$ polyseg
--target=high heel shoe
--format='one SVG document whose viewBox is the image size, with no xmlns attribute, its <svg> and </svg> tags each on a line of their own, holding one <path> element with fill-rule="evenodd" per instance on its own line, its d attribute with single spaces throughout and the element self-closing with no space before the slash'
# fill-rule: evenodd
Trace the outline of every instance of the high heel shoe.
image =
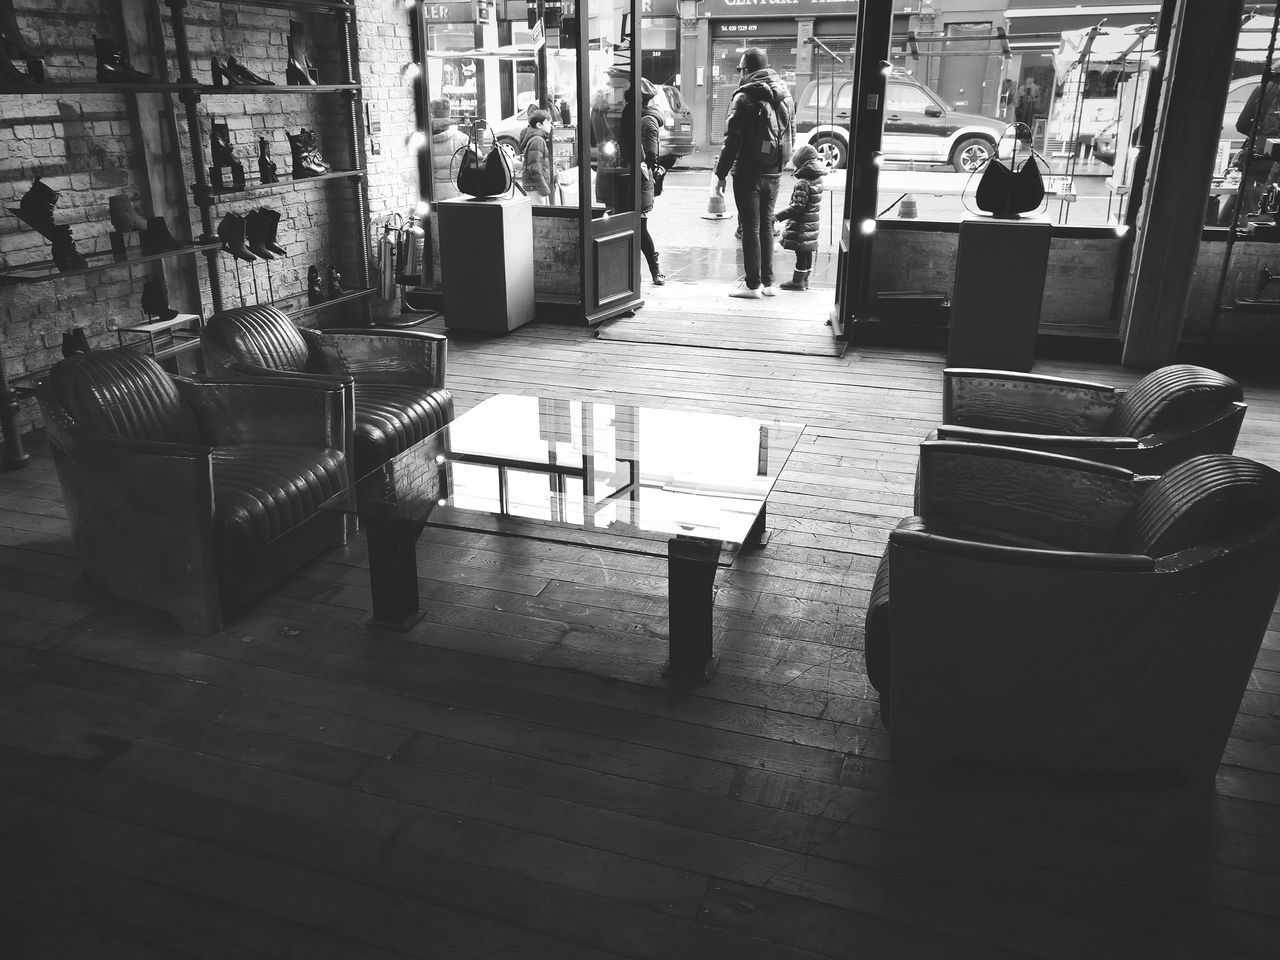
<svg viewBox="0 0 1280 960">
<path fill-rule="evenodd" d="M 318 81 L 318 74 L 307 53 L 303 23 L 291 19 L 288 43 L 288 58 L 286 70 L 287 84 L 292 85 L 316 85 Z"/>
<path fill-rule="evenodd" d="M 187 245 L 175 239 L 170 232 L 163 217 L 152 217 L 148 222 L 143 232 L 141 242 L 144 251 L 151 254 L 162 253 L 182 249 Z"/>
<path fill-rule="evenodd" d="M 267 236 L 268 224 L 261 210 L 255 210 L 249 212 L 245 217 L 245 228 L 248 250 L 267 262 L 276 259 L 276 255 L 267 249 L 265 245 Z"/>
<path fill-rule="evenodd" d="M 246 247 L 246 224 L 244 218 L 236 214 L 230 213 L 223 217 L 216 234 L 223 242 L 223 250 L 230 253 L 237 259 L 247 262 L 254 262 L 259 258 Z"/>
<path fill-rule="evenodd" d="M 235 57 L 231 55 L 224 63 L 216 57 L 211 57 L 211 68 L 214 86 L 221 87 L 225 85 L 238 86 L 249 86 L 272 85 L 271 81 L 255 74 L 249 70 Z"/>
<path fill-rule="evenodd" d="M 94 34 L 94 42 L 97 61 L 97 80 L 101 83 L 143 83 L 151 81 L 151 74 L 138 70 L 132 66 L 118 41 L 110 38 L 99 38 Z"/>
<path fill-rule="evenodd" d="M 322 285 L 318 268 L 313 264 L 308 271 L 308 304 L 313 306 L 324 302 L 326 298 Z"/>
<path fill-rule="evenodd" d="M 145 281 L 142 294 L 141 305 L 144 314 L 162 321 L 169 321 L 178 315 L 178 311 L 170 308 L 167 288 L 162 280 L 153 279 Z"/>
<path fill-rule="evenodd" d="M 235 160 L 230 140 L 228 123 L 223 122 L 211 122 L 210 151 L 213 162 L 210 168 L 210 180 L 215 190 L 227 189 L 223 179 L 222 170 L 230 170 L 232 179 L 232 189 L 239 190 L 245 187 L 245 175 L 243 165 Z"/>
<path fill-rule="evenodd" d="M 263 246 L 268 251 L 278 256 L 283 256 L 287 255 L 285 250 L 276 243 L 278 225 L 281 218 L 281 212 L 262 207 L 259 212 L 264 220 L 266 228 Z"/>
</svg>

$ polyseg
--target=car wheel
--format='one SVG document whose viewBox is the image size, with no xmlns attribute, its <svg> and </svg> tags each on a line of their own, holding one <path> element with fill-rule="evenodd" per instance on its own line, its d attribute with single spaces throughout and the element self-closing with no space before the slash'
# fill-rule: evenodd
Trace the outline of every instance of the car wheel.
<svg viewBox="0 0 1280 960">
<path fill-rule="evenodd" d="M 829 170 L 836 170 L 844 166 L 849 157 L 849 153 L 844 144 L 834 137 L 816 137 L 809 141 L 809 145 L 818 151 L 818 159 L 825 163 Z"/>
<path fill-rule="evenodd" d="M 964 138 L 952 151 L 951 162 L 955 170 L 962 173 L 970 173 L 982 167 L 995 152 L 994 144 L 987 140 L 979 137 Z"/>
</svg>

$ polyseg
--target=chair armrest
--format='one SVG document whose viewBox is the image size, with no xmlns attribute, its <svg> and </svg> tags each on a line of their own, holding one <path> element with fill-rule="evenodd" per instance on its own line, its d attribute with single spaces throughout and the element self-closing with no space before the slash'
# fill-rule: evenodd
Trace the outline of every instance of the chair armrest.
<svg viewBox="0 0 1280 960">
<path fill-rule="evenodd" d="M 1141 572 L 1155 570 L 1155 560 L 1146 555 L 1097 551 L 1078 551 L 1029 547 L 965 539 L 932 532 L 925 527 L 914 524 L 900 527 L 890 533 L 890 544 L 900 547 L 928 551 L 962 559 L 1020 567 L 1050 568 L 1064 571 Z"/>
<path fill-rule="evenodd" d="M 984 428 L 1071 435 L 1101 434 L 1118 401 L 1119 393 L 1110 386 L 1084 381 L 1004 371 L 950 368 L 944 371 L 943 422 Z"/>
<path fill-rule="evenodd" d="M 978 427 L 955 424 L 943 424 L 936 429 L 937 439 L 962 441 L 1041 450 L 1086 458 L 1092 452 L 1102 452 L 1133 449 L 1140 445 L 1137 439 L 1129 437 L 1115 437 L 1091 435 L 1078 435 L 1046 434 Z"/>
<path fill-rule="evenodd" d="M 357 382 L 374 383 L 401 383 L 444 388 L 446 372 L 447 337 L 429 332 L 406 330 L 331 329 L 324 330 L 300 329 L 311 350 L 313 360 L 321 372 L 351 375 Z"/>
<path fill-rule="evenodd" d="M 199 381 L 175 376 L 175 383 L 195 412 L 203 437 L 216 446 L 258 443 L 333 448 L 349 454 L 348 390 L 346 385 L 334 378 L 296 381 L 292 378 L 248 381 Z"/>
<path fill-rule="evenodd" d="M 926 521 L 965 524 L 993 532 L 1002 541 L 1019 538 L 1059 549 L 1082 552 L 1108 550 L 1120 526 L 1145 488 L 1145 483 L 1128 470 L 1096 461 L 1033 449 L 931 439 L 921 444 L 917 482 L 916 513 Z"/>
</svg>

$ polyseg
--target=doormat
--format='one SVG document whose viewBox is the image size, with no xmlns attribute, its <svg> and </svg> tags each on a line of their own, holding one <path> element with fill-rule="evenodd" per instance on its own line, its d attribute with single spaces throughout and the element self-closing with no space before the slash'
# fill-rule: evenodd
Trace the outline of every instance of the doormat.
<svg viewBox="0 0 1280 960">
<path fill-rule="evenodd" d="M 776 297 L 751 300 L 728 298 L 726 284 L 669 283 L 660 289 L 644 285 L 645 304 L 632 316 L 613 319 L 597 327 L 596 338 L 612 341 L 813 356 L 836 357 L 841 353 L 826 322 L 834 295 L 830 288 L 798 292 L 779 291 Z"/>
</svg>

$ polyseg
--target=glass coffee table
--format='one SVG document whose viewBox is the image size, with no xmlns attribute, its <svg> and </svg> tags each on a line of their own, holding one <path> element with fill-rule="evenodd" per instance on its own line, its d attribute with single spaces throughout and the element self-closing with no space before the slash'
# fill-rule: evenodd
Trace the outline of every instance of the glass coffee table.
<svg viewBox="0 0 1280 960">
<path fill-rule="evenodd" d="M 712 614 L 716 569 L 731 565 L 741 548 L 765 544 L 766 501 L 805 425 L 716 414 L 648 408 L 592 401 L 501 395 L 491 397 L 356 482 L 355 509 L 367 538 L 374 624 L 406 629 L 419 618 L 416 541 L 425 525 L 668 557 L 669 657 L 663 674 L 677 678 L 708 680 L 717 660 L 712 650 Z"/>
</svg>

